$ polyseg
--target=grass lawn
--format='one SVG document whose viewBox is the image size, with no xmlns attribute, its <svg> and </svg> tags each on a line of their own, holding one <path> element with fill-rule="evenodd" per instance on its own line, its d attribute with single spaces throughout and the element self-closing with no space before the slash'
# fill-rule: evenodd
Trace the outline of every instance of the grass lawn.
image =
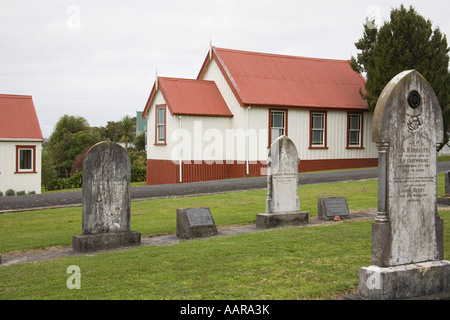
<svg viewBox="0 0 450 320">
<path fill-rule="evenodd" d="M 0 267 L 0 299 L 212 299 L 230 300 L 237 299 L 332 299 L 356 292 L 359 267 L 371 265 L 371 220 L 324 226 L 301 228 L 284 228 L 261 232 L 188 241 L 169 246 L 144 246 L 129 250 L 77 256 L 39 262 Z M 166 234 L 176 233 L 176 209 L 183 207 L 209 206 L 219 227 L 229 225 L 254 223 L 256 213 L 264 212 L 266 192 L 262 190 L 193 197 L 160 199 L 132 203 L 131 229 L 142 233 L 143 237 Z M 81 234 L 81 207 L 28 212 L 12 213 L 0 215 L 0 252 L 4 254 L 8 252 L 30 250 L 54 246 L 70 246 L 72 235 Z M 317 214 L 317 198 L 331 196 L 346 196 L 350 210 L 369 209 L 375 208 L 377 203 L 377 180 L 305 186 L 300 188 L 301 209 L 313 216 Z M 67 268 L 71 265 L 78 265 L 81 271 L 81 290 L 70 290 L 66 288 Z M 450 260 L 450 211 L 440 211 L 441 216 L 444 220 L 445 258 Z M 438 195 L 443 193 L 444 176 L 439 174 Z"/>
</svg>

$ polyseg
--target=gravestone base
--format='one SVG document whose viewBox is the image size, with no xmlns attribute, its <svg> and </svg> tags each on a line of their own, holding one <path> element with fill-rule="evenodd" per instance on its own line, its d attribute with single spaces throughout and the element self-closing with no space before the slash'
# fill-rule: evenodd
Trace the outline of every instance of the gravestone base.
<svg viewBox="0 0 450 320">
<path fill-rule="evenodd" d="M 361 299 L 374 300 L 396 300 L 435 296 L 441 299 L 450 299 L 450 261 L 441 260 L 439 261 L 432 261 L 384 268 L 376 266 L 363 267 L 359 269 L 359 282 L 358 295 Z"/>
<path fill-rule="evenodd" d="M 263 229 L 274 228 L 284 226 L 297 226 L 304 225 L 309 223 L 309 213 L 302 211 L 293 211 L 295 212 L 271 213 L 264 213 L 256 215 L 256 227 Z"/>
<path fill-rule="evenodd" d="M 128 231 L 126 232 L 116 232 L 96 234 L 84 235 L 79 235 L 73 236 L 72 241 L 73 251 L 80 253 L 86 253 L 104 250 L 108 250 L 115 249 L 123 247 L 135 246 L 140 245 L 141 241 L 141 233 L 133 231 Z"/>
</svg>

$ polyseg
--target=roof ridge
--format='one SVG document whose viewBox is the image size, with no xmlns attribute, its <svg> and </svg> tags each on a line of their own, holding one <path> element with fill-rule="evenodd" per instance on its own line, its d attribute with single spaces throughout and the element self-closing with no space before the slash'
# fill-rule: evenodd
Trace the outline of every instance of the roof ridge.
<svg viewBox="0 0 450 320">
<path fill-rule="evenodd" d="M 8 94 L 0 94 L 0 97 L 4 97 L 20 99 L 28 99 L 33 97 L 30 95 L 24 95 Z"/>
<path fill-rule="evenodd" d="M 168 80 L 171 81 L 171 80 L 176 81 L 183 81 L 200 82 L 215 82 L 211 80 L 195 79 L 184 78 L 170 77 L 158 77 L 158 79 Z"/>
<path fill-rule="evenodd" d="M 286 54 L 268 53 L 253 51 L 251 51 L 232 49 L 215 47 L 216 50 L 219 50 L 237 53 L 248 54 L 264 56 L 268 56 L 284 58 L 297 59 L 305 60 L 322 61 L 331 61 L 335 62 L 348 63 L 349 59 L 340 59 L 322 58 L 318 58 L 302 56 L 288 55 Z"/>
</svg>

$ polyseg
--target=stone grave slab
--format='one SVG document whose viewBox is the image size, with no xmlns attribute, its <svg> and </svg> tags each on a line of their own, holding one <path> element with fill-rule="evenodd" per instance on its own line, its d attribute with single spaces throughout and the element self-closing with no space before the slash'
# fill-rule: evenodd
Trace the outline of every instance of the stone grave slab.
<svg viewBox="0 0 450 320">
<path fill-rule="evenodd" d="M 309 223 L 309 213 L 300 210 L 300 202 L 298 192 L 298 173 L 299 159 L 297 149 L 292 141 L 287 136 L 281 136 L 273 143 L 269 152 L 268 165 L 267 190 L 268 194 L 266 202 L 266 213 L 256 214 L 256 226 L 259 228 L 271 228 L 289 225 L 301 225 Z"/>
<path fill-rule="evenodd" d="M 188 239 L 214 236 L 218 234 L 217 228 L 214 221 L 213 217 L 209 208 L 205 207 L 199 208 L 189 208 L 177 209 L 177 237 L 184 239 Z"/>
<path fill-rule="evenodd" d="M 344 218 L 344 219 L 349 217 L 349 211 L 347 202 L 345 197 L 330 197 L 326 198 L 318 198 L 318 219 L 323 220 L 334 220 L 335 217 Z"/>
<path fill-rule="evenodd" d="M 117 144 L 110 142 L 102 142 L 92 147 L 87 153 L 83 163 L 83 189 L 82 226 L 82 235 L 73 236 L 72 242 L 74 252 L 88 252 L 111 249 L 128 246 L 139 245 L 141 241 L 140 233 L 130 230 L 131 172 L 131 166 L 127 151 Z"/>
</svg>

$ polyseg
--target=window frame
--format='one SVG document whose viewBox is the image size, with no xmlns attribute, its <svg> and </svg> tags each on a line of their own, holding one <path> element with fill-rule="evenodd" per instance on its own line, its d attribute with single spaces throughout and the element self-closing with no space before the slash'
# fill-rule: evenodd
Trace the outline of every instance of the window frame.
<svg viewBox="0 0 450 320">
<path fill-rule="evenodd" d="M 363 131 L 364 127 L 364 116 L 362 112 L 348 112 L 347 115 L 347 145 L 346 149 L 364 149 Z M 359 116 L 360 123 L 359 124 L 359 134 L 358 138 L 359 140 L 359 144 L 357 145 L 351 145 L 350 142 L 351 131 L 356 131 L 355 129 L 351 129 L 350 127 L 351 123 L 351 116 Z"/>
<path fill-rule="evenodd" d="M 36 146 L 34 145 L 16 145 L 16 169 L 15 174 L 35 174 L 37 173 L 36 168 Z M 30 161 L 31 167 L 30 169 L 25 169 L 21 168 L 22 161 L 21 160 L 21 151 L 26 151 L 24 150 L 31 151 L 31 157 Z"/>
<path fill-rule="evenodd" d="M 286 109 L 269 109 L 269 125 L 268 132 L 269 130 L 268 139 L 268 148 L 270 148 L 272 144 L 272 128 L 273 128 L 283 129 L 283 135 L 287 136 L 288 134 L 288 110 Z M 284 127 L 273 127 L 273 116 L 271 115 L 275 112 L 280 112 L 284 113 Z"/>
<path fill-rule="evenodd" d="M 309 132 L 310 136 L 309 143 L 310 144 L 309 149 L 328 149 L 327 142 L 327 111 L 310 110 L 310 128 Z M 322 114 L 323 116 L 323 128 L 319 129 L 313 128 L 314 122 L 313 116 L 317 114 Z M 322 144 L 318 145 L 317 144 L 313 144 L 313 131 L 317 131 L 319 130 L 323 131 L 322 132 L 322 136 L 323 140 Z"/>
<path fill-rule="evenodd" d="M 154 145 L 168 145 L 166 144 L 167 132 L 167 120 L 166 122 L 167 116 L 167 107 L 164 103 L 163 105 L 155 105 L 155 141 Z M 159 123 L 159 110 L 160 110 L 163 109 L 164 111 L 164 115 L 163 124 Z M 160 139 L 159 135 L 160 127 L 164 127 L 164 139 Z"/>
</svg>

